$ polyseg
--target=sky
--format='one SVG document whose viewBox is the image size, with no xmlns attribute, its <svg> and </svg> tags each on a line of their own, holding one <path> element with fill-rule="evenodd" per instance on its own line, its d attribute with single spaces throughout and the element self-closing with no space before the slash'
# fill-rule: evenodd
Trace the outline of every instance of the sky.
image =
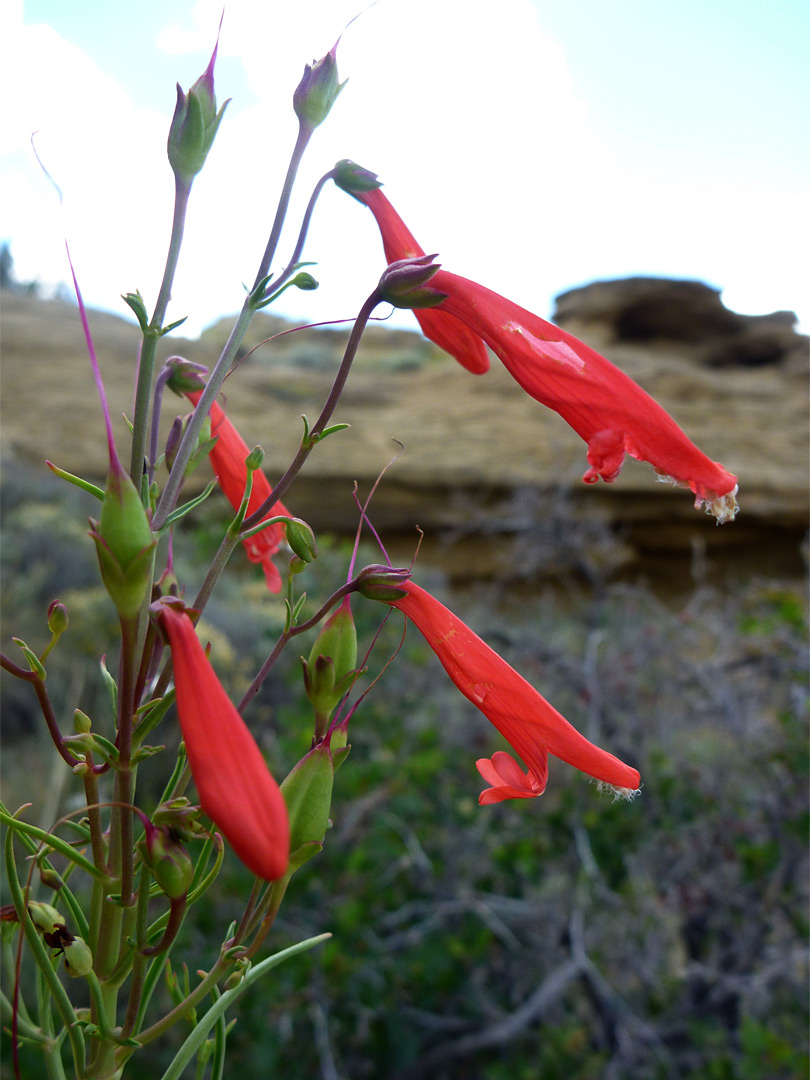
<svg viewBox="0 0 810 1080">
<path fill-rule="evenodd" d="M 556 294 L 592 281 L 642 275 L 697 279 L 721 290 L 725 305 L 746 314 L 793 309 L 810 330 L 810 222 L 808 218 L 810 6 L 803 0 L 678 0 L 669 4 L 627 0 L 377 0 L 226 0 L 215 79 L 218 100 L 232 99 L 205 168 L 195 182 L 169 319 L 187 316 L 190 334 L 239 308 L 262 254 L 297 128 L 290 100 L 306 64 L 326 53 L 356 13 L 363 12 L 344 32 L 338 50 L 339 75 L 348 82 L 306 153 L 279 253 L 279 265 L 292 248 L 303 208 L 318 177 L 347 156 L 379 174 L 386 192 L 426 251 L 437 252 L 445 268 L 480 282 L 548 318 Z M 204 71 L 215 40 L 224 0 L 4 0 L 0 22 L 0 240 L 10 241 L 19 280 L 39 279 L 46 288 L 67 280 L 66 236 L 87 304 L 128 315 L 119 295 L 139 288 L 150 308 L 156 298 L 168 241 L 174 187 L 164 149 L 178 81 L 186 89 Z M 273 312 L 304 321 L 351 318 L 372 290 L 384 265 L 378 232 L 369 211 L 328 184 L 316 210 L 304 254 L 321 286 L 314 294 L 288 290 Z M 38 154 L 65 194 L 62 207 L 32 154 L 29 138 L 35 130 Z M 410 312 L 397 312 L 395 325 L 416 325 Z"/>
</svg>

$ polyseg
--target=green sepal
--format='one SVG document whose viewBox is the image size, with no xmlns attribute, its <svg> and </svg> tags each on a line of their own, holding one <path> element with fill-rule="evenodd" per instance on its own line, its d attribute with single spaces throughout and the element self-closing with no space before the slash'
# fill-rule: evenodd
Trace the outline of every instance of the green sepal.
<svg viewBox="0 0 810 1080">
<path fill-rule="evenodd" d="M 43 682 L 46 678 L 46 671 L 43 665 L 37 656 L 27 645 L 21 638 L 12 638 L 13 642 L 20 648 L 24 655 L 31 671 Z"/>
<path fill-rule="evenodd" d="M 132 765 L 136 764 L 143 760 L 158 754 L 166 748 L 165 745 L 144 745 L 132 754 Z"/>
<path fill-rule="evenodd" d="M 103 656 L 99 662 L 102 678 L 107 689 L 111 705 L 113 717 L 117 719 L 117 707 L 118 689 L 115 679 L 106 666 L 106 656 Z"/>
<path fill-rule="evenodd" d="M 336 773 L 348 756 L 351 749 L 351 744 L 347 744 L 337 749 L 332 749 L 332 759 L 334 772 Z"/>
<path fill-rule="evenodd" d="M 213 479 L 206 487 L 202 493 L 180 507 L 174 510 L 167 518 L 164 529 L 176 523 L 206 500 L 216 486 L 217 482 Z"/>
<path fill-rule="evenodd" d="M 137 722 L 132 735 L 133 747 L 139 745 L 142 741 L 162 720 L 175 700 L 175 690 L 171 689 L 162 699 L 157 699 L 143 704 L 136 713 Z"/>
<path fill-rule="evenodd" d="M 104 497 L 104 490 L 93 484 L 58 467 L 50 461 L 46 461 L 46 465 L 54 474 L 96 497 L 99 501 L 103 501 Z"/>
<path fill-rule="evenodd" d="M 288 864 L 287 877 L 289 877 L 298 869 L 323 849 L 323 843 L 319 841 L 311 841 L 301 845 L 295 851 L 291 851 Z"/>
<path fill-rule="evenodd" d="M 164 336 L 180 326 L 187 320 L 188 316 L 185 316 L 180 319 L 160 329 L 159 336 Z"/>
<path fill-rule="evenodd" d="M 135 293 L 122 294 L 122 298 L 134 313 L 139 324 L 141 330 L 145 335 L 149 328 L 149 317 L 142 297 L 138 289 Z"/>
<path fill-rule="evenodd" d="M 332 795 L 334 772 L 330 749 L 323 741 L 299 761 L 281 784 L 281 790 L 286 802 L 290 821 L 290 851 L 294 852 L 303 845 L 315 842 L 322 844 L 328 827 Z"/>
<path fill-rule="evenodd" d="M 119 750 L 112 741 L 97 733 L 89 732 L 64 737 L 64 743 L 71 749 L 78 749 L 88 753 L 95 753 L 111 763 L 119 761 Z"/>
</svg>

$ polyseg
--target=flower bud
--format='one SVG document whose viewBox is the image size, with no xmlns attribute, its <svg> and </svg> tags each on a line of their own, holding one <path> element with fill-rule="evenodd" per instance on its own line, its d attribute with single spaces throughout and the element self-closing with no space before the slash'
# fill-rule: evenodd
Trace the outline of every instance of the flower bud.
<svg viewBox="0 0 810 1080">
<path fill-rule="evenodd" d="M 166 467 L 170 471 L 173 467 L 177 452 L 180 446 L 182 439 L 184 427 L 184 421 L 182 417 L 178 416 L 173 421 L 167 438 L 164 455 L 164 459 Z"/>
<path fill-rule="evenodd" d="M 294 553 L 299 558 L 305 563 L 311 563 L 317 556 L 318 552 L 314 534 L 310 526 L 303 519 L 291 518 L 285 522 L 287 543 Z"/>
<path fill-rule="evenodd" d="M 172 834 L 172 830 L 167 827 L 157 827 L 150 822 L 145 828 L 145 838 L 138 846 L 142 857 L 160 886 L 170 899 L 178 899 L 187 893 L 194 875 L 194 866 L 187 851 Z"/>
<path fill-rule="evenodd" d="M 350 688 L 356 674 L 357 652 L 357 638 L 355 625 L 350 606 L 350 599 L 348 595 L 322 627 L 312 647 L 308 660 L 304 663 L 304 680 L 306 693 L 314 708 L 316 716 L 316 734 L 322 737 L 325 733 L 329 718 L 343 696 Z"/>
<path fill-rule="evenodd" d="M 59 600 L 55 600 L 49 605 L 48 612 L 48 627 L 52 634 L 57 635 L 61 635 L 68 627 L 69 622 L 68 611 L 65 605 Z"/>
<path fill-rule="evenodd" d="M 177 394 L 181 396 L 188 391 L 193 392 L 203 390 L 206 384 L 202 376 L 208 375 L 208 368 L 204 365 L 191 362 L 180 356 L 172 356 L 165 362 L 164 369 L 169 373 L 166 379 L 166 385 Z"/>
<path fill-rule="evenodd" d="M 322 741 L 299 761 L 281 785 L 290 820 L 290 865 L 297 868 L 320 850 L 328 827 L 333 785 L 334 773 L 330 748 Z"/>
<path fill-rule="evenodd" d="M 39 930 L 45 933 L 54 933 L 59 926 L 64 927 L 65 924 L 63 916 L 52 906 L 46 903 L 31 900 L 28 904 L 28 910 L 32 920 Z"/>
<path fill-rule="evenodd" d="M 199 806 L 191 803 L 189 799 L 184 796 L 179 796 L 159 805 L 152 815 L 152 821 L 157 826 L 164 826 L 187 839 L 193 838 L 200 830 L 198 823 L 201 811 Z"/>
<path fill-rule="evenodd" d="M 362 193 L 382 187 L 381 182 L 377 179 L 377 175 L 362 167 L 349 159 L 343 159 L 335 164 L 332 176 L 334 183 L 343 191 L 356 197 L 356 193 Z"/>
<path fill-rule="evenodd" d="M 151 531 L 149 519 L 136 487 L 117 459 L 112 459 L 99 522 L 91 522 L 92 529 L 90 534 L 96 545 L 103 582 L 121 617 L 130 617 L 137 614 L 151 586 L 152 554 L 156 541 Z"/>
<path fill-rule="evenodd" d="M 292 280 L 290 284 L 303 291 L 313 291 L 319 289 L 319 283 L 312 275 L 307 272 L 299 272 Z"/>
<path fill-rule="evenodd" d="M 264 449 L 259 445 L 255 445 L 246 457 L 245 464 L 248 472 L 254 472 L 261 468 L 264 458 Z"/>
<path fill-rule="evenodd" d="M 219 46 L 215 46 L 212 56 L 204 73 L 185 94 L 177 83 L 177 100 L 174 114 L 171 122 L 167 148 L 170 165 L 178 181 L 190 186 L 194 177 L 202 168 L 212 145 L 228 101 L 217 111 L 214 87 L 214 67 Z"/>
<path fill-rule="evenodd" d="M 398 308 L 417 309 L 433 307 L 441 303 L 447 298 L 447 294 L 424 285 L 440 270 L 440 265 L 433 262 L 437 255 L 422 255 L 416 258 L 399 260 L 390 264 L 384 272 L 379 282 L 378 289 L 382 299 Z"/>
<path fill-rule="evenodd" d="M 81 710 L 77 708 L 74 712 L 74 729 L 76 733 L 80 735 L 90 733 L 92 728 L 92 723 L 90 717 Z"/>
<path fill-rule="evenodd" d="M 361 570 L 356 579 L 358 592 L 366 598 L 390 603 L 408 594 L 400 586 L 411 579 L 411 573 L 408 568 L 396 568 L 380 564 L 372 564 Z"/>
<path fill-rule="evenodd" d="M 324 57 L 311 65 L 307 64 L 302 78 L 293 95 L 293 107 L 301 125 L 313 130 L 324 121 L 345 83 L 339 83 L 337 70 L 336 53 L 338 42 L 332 48 Z"/>
<path fill-rule="evenodd" d="M 89 946 L 83 939 L 63 934 L 63 951 L 65 959 L 65 965 L 69 975 L 74 978 L 83 977 L 89 974 L 93 967 L 93 956 Z M 70 937 L 69 941 L 64 939 Z"/>
</svg>

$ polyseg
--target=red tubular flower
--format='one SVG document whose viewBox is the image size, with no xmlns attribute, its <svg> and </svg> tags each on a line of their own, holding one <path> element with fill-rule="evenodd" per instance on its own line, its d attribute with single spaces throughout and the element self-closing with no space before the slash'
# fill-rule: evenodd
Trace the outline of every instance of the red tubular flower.
<svg viewBox="0 0 810 1080">
<path fill-rule="evenodd" d="M 542 793 L 547 775 L 547 753 L 552 754 L 597 779 L 619 788 L 638 789 L 640 781 L 639 772 L 588 741 L 526 681 L 458 618 L 431 595 L 410 580 L 399 585 L 406 595 L 389 602 L 415 624 L 461 693 L 480 709 L 520 755 L 529 770 L 528 777 L 512 762 L 521 779 L 496 755 L 481 773 L 493 785 L 494 793 L 484 792 L 479 801 L 490 802 L 505 798 L 528 797 Z"/>
<path fill-rule="evenodd" d="M 476 766 L 483 779 L 491 786 L 479 794 L 479 805 L 486 805 L 510 799 L 539 797 L 545 789 L 547 781 L 547 766 L 544 774 L 539 778 L 530 770 L 527 775 L 506 751 L 498 751 L 489 759 L 477 759 Z"/>
<path fill-rule="evenodd" d="M 490 362 L 482 340 L 453 315 L 445 311 L 443 305 L 441 309 L 432 308 L 413 311 L 425 336 L 451 355 L 468 370 L 476 374 L 482 374 L 489 370 Z M 367 206 L 375 216 L 381 232 L 386 259 L 389 264 L 398 260 L 417 257 L 425 254 L 385 195 L 378 189 L 353 192 L 354 197 Z"/>
<path fill-rule="evenodd" d="M 536 400 L 558 412 L 587 443 L 589 468 L 584 475 L 585 482 L 616 480 L 626 453 L 652 464 L 660 476 L 692 489 L 698 506 L 702 505 L 722 523 L 735 518 L 737 478 L 700 451 L 666 412 L 644 390 L 608 360 L 570 334 L 475 282 L 439 269 L 429 286 L 448 296 L 439 306 L 415 313 L 426 335 L 474 372 L 484 372 L 488 366 L 475 359 L 483 353 L 484 342 L 492 349 L 519 385 Z M 354 194 L 373 211 L 382 234 L 386 256 L 390 261 L 423 253 L 383 193 L 377 189 Z M 460 326 L 467 330 L 464 339 L 458 335 Z"/>
<path fill-rule="evenodd" d="M 157 617 L 168 637 L 173 661 L 178 714 L 190 766 L 202 808 L 224 835 L 239 858 L 251 872 L 268 881 L 282 877 L 287 869 L 289 854 L 289 823 L 285 800 L 267 766 L 259 747 L 219 681 L 203 649 L 189 615 L 168 604 L 159 604 Z"/>
<path fill-rule="evenodd" d="M 215 401 L 210 408 L 211 435 L 218 438 L 210 453 L 211 464 L 221 488 L 234 510 L 238 510 L 243 499 L 247 481 L 247 468 L 245 462 L 250 450 L 219 404 Z M 280 524 L 274 524 L 242 542 L 250 561 L 262 564 L 268 589 L 275 594 L 282 590 L 281 576 L 272 559 L 285 539 L 285 527 Z M 261 469 L 254 471 L 251 493 L 246 516 L 251 514 L 272 494 L 272 487 Z M 265 517 L 292 516 L 279 500 Z M 196 405 L 203 391 L 186 391 L 186 396 Z"/>
</svg>

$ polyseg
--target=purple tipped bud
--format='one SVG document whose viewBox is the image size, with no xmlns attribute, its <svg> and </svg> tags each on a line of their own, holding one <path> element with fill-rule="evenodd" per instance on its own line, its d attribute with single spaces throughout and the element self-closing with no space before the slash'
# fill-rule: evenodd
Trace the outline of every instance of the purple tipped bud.
<svg viewBox="0 0 810 1080">
<path fill-rule="evenodd" d="M 338 81 L 336 53 L 339 40 L 325 56 L 311 65 L 307 64 L 302 79 L 293 95 L 293 107 L 301 125 L 313 130 L 325 120 L 335 100 L 345 84 Z"/>
<path fill-rule="evenodd" d="M 204 73 L 185 94 L 177 84 L 177 101 L 170 128 L 167 149 L 170 164 L 179 182 L 189 185 L 202 168 L 212 145 L 228 101 L 217 111 L 214 87 L 214 68 L 218 46 L 215 46 L 212 56 Z"/>
<path fill-rule="evenodd" d="M 410 580 L 412 572 L 407 568 L 396 568 L 380 564 L 372 564 L 361 570 L 356 579 L 358 592 L 363 596 L 369 599 L 391 602 L 408 594 L 401 588 L 402 584 Z"/>
<path fill-rule="evenodd" d="M 91 536 L 96 544 L 102 580 L 121 617 L 130 617 L 136 615 L 151 588 L 152 553 L 157 540 L 151 532 L 149 518 L 134 484 L 116 458 L 111 460 L 106 489 L 99 521 L 92 523 Z"/>
<path fill-rule="evenodd" d="M 381 277 L 378 288 L 382 298 L 395 307 L 408 309 L 434 307 L 446 299 L 446 294 L 424 285 L 440 270 L 440 265 L 433 262 L 437 255 L 433 254 L 410 259 L 399 260 L 390 264 Z"/>
<path fill-rule="evenodd" d="M 65 605 L 59 600 L 55 600 L 49 605 L 48 612 L 48 627 L 52 634 L 56 635 L 60 635 L 67 629 L 69 622 L 68 611 Z"/>
<path fill-rule="evenodd" d="M 191 362 L 180 356 L 171 356 L 163 367 L 170 373 L 166 379 L 166 385 L 181 397 L 188 391 L 198 391 L 205 388 L 205 380 L 201 377 L 208 374 L 208 368 L 204 365 Z"/>
<path fill-rule="evenodd" d="M 164 458 L 167 469 L 172 470 L 176 455 L 182 440 L 184 425 L 184 421 L 182 417 L 176 417 L 173 421 L 167 438 Z"/>
<path fill-rule="evenodd" d="M 333 172 L 334 183 L 342 190 L 354 196 L 358 193 L 366 192 L 381 187 L 382 183 L 377 179 L 377 175 L 348 159 L 343 159 L 336 163 Z"/>
</svg>

